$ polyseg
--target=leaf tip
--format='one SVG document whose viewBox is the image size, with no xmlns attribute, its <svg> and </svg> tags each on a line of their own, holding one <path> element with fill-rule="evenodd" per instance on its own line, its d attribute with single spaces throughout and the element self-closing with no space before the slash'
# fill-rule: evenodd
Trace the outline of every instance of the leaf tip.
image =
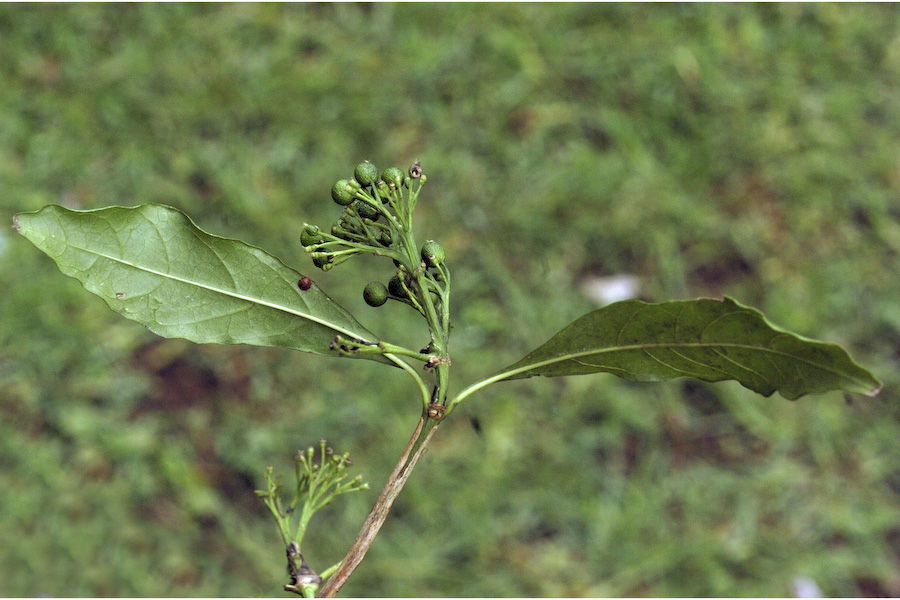
<svg viewBox="0 0 900 600">
<path fill-rule="evenodd" d="M 14 230 L 18 233 L 21 233 L 21 226 L 18 219 L 18 214 L 14 214 L 12 220 L 12 226 Z"/>
<path fill-rule="evenodd" d="M 883 382 L 876 380 L 876 384 L 873 388 L 865 392 L 864 391 L 864 395 L 868 397 L 874 397 L 878 395 L 883 387 Z"/>
</svg>

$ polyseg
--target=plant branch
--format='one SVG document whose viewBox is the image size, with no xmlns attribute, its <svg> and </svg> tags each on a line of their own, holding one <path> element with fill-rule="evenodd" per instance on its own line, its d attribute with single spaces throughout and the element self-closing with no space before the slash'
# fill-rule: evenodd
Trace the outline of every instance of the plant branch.
<svg viewBox="0 0 900 600">
<path fill-rule="evenodd" d="M 404 361 L 393 354 L 387 353 L 383 355 L 401 368 L 411 376 L 416 383 L 422 396 L 423 404 L 426 409 L 430 401 L 430 395 L 424 382 L 417 372 Z"/>
<path fill-rule="evenodd" d="M 361 562 L 387 517 L 393 503 L 404 486 L 414 467 L 425 451 L 430 440 L 437 429 L 439 422 L 430 420 L 427 414 L 423 413 L 399 460 L 389 477 L 379 497 L 374 505 L 354 543 L 342 560 L 338 569 L 317 592 L 318 597 L 334 597 L 343 586 Z"/>
<path fill-rule="evenodd" d="M 500 381 L 519 372 L 523 372 L 528 369 L 525 367 L 517 370 L 504 371 L 488 378 L 476 382 L 469 386 L 459 393 L 456 396 L 449 404 L 447 414 L 453 410 L 458 403 L 473 393 L 487 386 Z"/>
</svg>

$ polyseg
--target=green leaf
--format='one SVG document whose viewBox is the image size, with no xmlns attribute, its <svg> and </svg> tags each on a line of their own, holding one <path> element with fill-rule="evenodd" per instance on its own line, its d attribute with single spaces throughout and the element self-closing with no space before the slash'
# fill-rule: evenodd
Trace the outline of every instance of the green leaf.
<svg viewBox="0 0 900 600">
<path fill-rule="evenodd" d="M 159 205 L 105 208 L 78 212 L 51 204 L 36 212 L 15 215 L 14 227 L 56 262 L 62 272 L 81 281 L 86 289 L 99 296 L 115 311 L 144 325 L 161 336 L 185 338 L 198 343 L 238 343 L 268 346 L 281 346 L 330 356 L 329 345 L 337 334 L 360 340 L 375 341 L 375 337 L 313 283 L 306 291 L 297 287 L 301 275 L 264 251 L 239 241 L 211 235 L 197 228 L 188 217 L 176 209 Z M 363 357 L 388 362 L 382 355 L 366 353 Z"/>
<path fill-rule="evenodd" d="M 777 391 L 786 398 L 795 399 L 805 394 L 839 390 L 876 395 L 882 384 L 853 360 L 840 346 L 807 339 L 774 327 L 760 312 L 726 297 L 723 301 L 707 299 L 662 302 L 653 304 L 632 300 L 615 303 L 580 317 L 530 354 L 491 377 L 490 382 L 537 376 L 559 376 L 608 372 L 630 380 L 656 380 L 690 376 L 706 381 L 736 380 L 742 385 L 765 396 Z"/>
</svg>

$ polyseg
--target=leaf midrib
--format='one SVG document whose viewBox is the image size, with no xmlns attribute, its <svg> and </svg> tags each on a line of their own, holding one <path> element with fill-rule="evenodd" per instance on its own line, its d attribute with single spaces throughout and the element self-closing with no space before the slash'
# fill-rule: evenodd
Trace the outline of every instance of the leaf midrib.
<svg viewBox="0 0 900 600">
<path fill-rule="evenodd" d="M 73 244 L 67 241 L 67 246 L 100 257 L 105 258 L 129 267 L 175 281 L 191 285 L 227 296 L 281 311 L 290 314 L 315 322 L 338 332 L 354 338 L 364 337 L 361 333 L 348 330 L 331 322 L 307 313 L 285 306 L 224 289 L 156 270 L 127 260 L 92 249 Z"/>
<path fill-rule="evenodd" d="M 570 353 L 545 360 L 531 363 L 525 366 L 500 373 L 496 377 L 495 381 L 536 368 L 586 356 L 623 351 L 658 349 L 698 348 L 708 348 L 712 347 L 742 349 L 768 353 L 782 357 L 787 357 L 815 368 L 820 369 L 833 375 L 850 380 L 865 386 L 865 382 L 844 372 L 835 370 L 795 355 L 766 347 L 728 342 L 668 342 L 618 346 L 607 348 Z"/>
</svg>

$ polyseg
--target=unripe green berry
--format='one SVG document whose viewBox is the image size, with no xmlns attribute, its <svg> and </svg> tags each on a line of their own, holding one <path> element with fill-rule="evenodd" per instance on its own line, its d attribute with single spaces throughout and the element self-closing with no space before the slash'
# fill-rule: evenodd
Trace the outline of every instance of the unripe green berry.
<svg viewBox="0 0 900 600">
<path fill-rule="evenodd" d="M 393 184 L 398 187 L 403 184 L 404 175 L 403 171 L 398 167 L 389 167 L 382 172 L 382 180 L 390 184 Z"/>
<path fill-rule="evenodd" d="M 396 275 L 389 280 L 388 285 L 388 289 L 391 295 L 400 298 L 404 298 L 409 297 L 399 277 Z"/>
<path fill-rule="evenodd" d="M 322 240 L 318 227 L 314 225 L 306 225 L 302 231 L 300 240 L 303 247 L 307 247 L 312 246 L 318 243 Z"/>
<path fill-rule="evenodd" d="M 426 265 L 435 267 L 443 263 L 445 256 L 444 250 L 440 244 L 432 240 L 428 240 L 421 248 L 421 256 Z"/>
<path fill-rule="evenodd" d="M 373 281 L 366 285 L 363 292 L 363 296 L 366 303 L 371 306 L 376 307 L 383 305 L 387 300 L 389 295 L 388 290 L 382 282 Z"/>
<path fill-rule="evenodd" d="M 353 207 L 361 218 L 376 220 L 380 213 L 376 208 L 364 201 L 357 200 L 353 203 Z"/>
<path fill-rule="evenodd" d="M 363 186 L 367 186 L 375 183 L 378 179 L 378 170 L 375 165 L 368 161 L 364 161 L 356 166 L 354 173 L 355 179 Z"/>
<path fill-rule="evenodd" d="M 352 189 L 348 185 L 348 180 L 343 179 L 337 181 L 332 188 L 331 195 L 333 200 L 338 204 L 344 206 L 351 204 L 355 198 Z"/>
</svg>

